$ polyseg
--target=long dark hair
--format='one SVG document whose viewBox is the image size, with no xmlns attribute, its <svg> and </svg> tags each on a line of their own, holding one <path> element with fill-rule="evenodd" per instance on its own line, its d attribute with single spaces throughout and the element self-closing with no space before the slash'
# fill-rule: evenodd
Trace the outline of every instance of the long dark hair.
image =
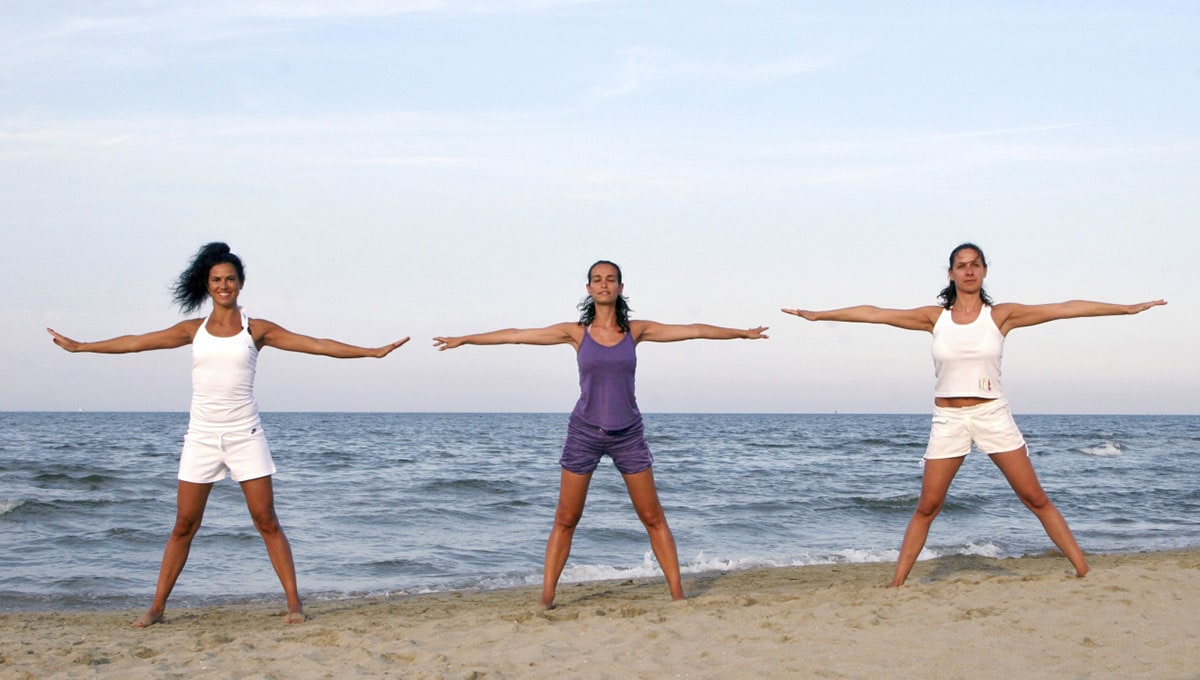
<svg viewBox="0 0 1200 680">
<path fill-rule="evenodd" d="M 948 270 L 953 269 L 956 255 L 963 250 L 974 250 L 978 255 L 981 263 L 986 269 L 987 265 L 986 258 L 982 249 L 973 243 L 967 242 L 959 245 L 952 250 L 949 256 Z M 955 283 L 951 281 L 938 295 L 944 309 L 950 310 L 957 298 L 957 291 Z M 994 302 L 981 286 L 980 291 L 980 298 L 985 305 L 992 306 Z"/>
<path fill-rule="evenodd" d="M 629 314 L 631 310 L 624 295 L 618 295 L 615 306 L 617 322 L 621 330 L 626 333 L 630 332 Z M 591 295 L 587 295 L 577 306 L 580 311 L 579 325 L 588 326 L 595 320 L 595 302 Z M 603 264 L 611 266 L 616 270 L 618 284 L 622 284 L 622 275 L 620 267 L 616 263 L 606 260 L 598 260 L 589 267 L 586 280 L 590 283 L 591 275 L 595 267 Z"/>
<path fill-rule="evenodd" d="M 222 242 L 211 242 L 200 248 L 188 267 L 179 276 L 173 288 L 173 301 L 179 305 L 185 314 L 189 313 L 201 307 L 208 295 L 207 281 L 212 267 L 219 264 L 227 263 L 233 266 L 240 282 L 245 282 L 244 267 L 239 257 L 232 253 L 229 246 Z"/>
</svg>

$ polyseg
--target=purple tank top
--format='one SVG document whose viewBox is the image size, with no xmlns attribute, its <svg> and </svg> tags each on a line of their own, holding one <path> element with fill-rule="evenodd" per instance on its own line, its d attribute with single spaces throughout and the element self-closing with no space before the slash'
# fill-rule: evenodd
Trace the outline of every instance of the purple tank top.
<svg viewBox="0 0 1200 680">
<path fill-rule="evenodd" d="M 609 431 L 618 431 L 635 425 L 641 418 L 636 402 L 634 389 L 636 365 L 635 343 L 630 333 L 626 333 L 619 343 L 609 348 L 593 340 L 585 327 L 584 336 L 577 354 L 581 395 L 571 415 L 587 424 Z"/>
</svg>

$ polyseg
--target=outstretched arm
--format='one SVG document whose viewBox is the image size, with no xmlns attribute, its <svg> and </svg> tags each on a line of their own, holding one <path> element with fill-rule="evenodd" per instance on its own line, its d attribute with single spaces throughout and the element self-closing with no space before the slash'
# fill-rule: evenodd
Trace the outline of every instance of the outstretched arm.
<svg viewBox="0 0 1200 680">
<path fill-rule="evenodd" d="M 81 352 L 111 354 L 120 354 L 165 349 L 171 349 L 190 344 L 201 321 L 200 318 L 181 322 L 167 329 L 138 335 L 126 335 L 95 342 L 79 342 L 65 336 L 49 328 L 45 329 L 51 334 L 54 343 L 68 352 Z"/>
<path fill-rule="evenodd" d="M 739 339 L 764 339 L 769 338 L 765 333 L 767 327 L 758 327 L 747 329 L 741 329 L 722 327 L 705 324 L 663 324 L 651 321 L 631 321 L 631 329 L 635 341 L 671 342 L 695 339 L 712 339 L 716 340 Z"/>
<path fill-rule="evenodd" d="M 565 322 L 541 328 L 529 329 L 505 329 L 463 336 L 434 336 L 434 346 L 440 351 L 456 348 L 465 345 L 489 345 L 512 344 L 544 345 L 571 344 L 577 348 L 582 338 L 582 327 L 577 323 Z"/>
<path fill-rule="evenodd" d="M 1127 305 L 1080 300 L 1038 305 L 1026 305 L 1014 303 L 1002 303 L 993 308 L 996 322 L 1002 333 L 1006 334 L 1012 329 L 1030 326 L 1061 319 L 1088 317 L 1137 314 L 1153 307 L 1168 304 L 1162 299 Z"/>
<path fill-rule="evenodd" d="M 380 347 L 370 348 L 357 346 L 330 339 L 320 339 L 292 332 L 272 322 L 261 319 L 252 319 L 251 324 L 251 335 L 260 346 L 268 346 L 287 351 L 339 358 L 362 358 L 366 357 L 383 358 L 408 341 L 408 337 Z"/>
<path fill-rule="evenodd" d="M 891 309 L 865 305 L 832 310 L 816 311 L 788 308 L 784 308 L 780 311 L 812 321 L 834 321 L 883 324 L 905 329 L 931 332 L 942 310 L 936 306 L 929 306 L 911 309 Z"/>
</svg>

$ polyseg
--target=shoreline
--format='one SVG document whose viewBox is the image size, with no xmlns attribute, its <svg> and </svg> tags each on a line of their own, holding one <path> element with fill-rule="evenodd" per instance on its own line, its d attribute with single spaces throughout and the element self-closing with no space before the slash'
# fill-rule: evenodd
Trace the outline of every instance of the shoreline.
<svg viewBox="0 0 1200 680">
<path fill-rule="evenodd" d="M 1080 580 L 1060 554 L 1007 558 L 953 556 L 918 562 L 904 588 L 887 588 L 894 566 L 891 562 L 780 567 L 684 576 L 687 602 L 672 603 L 661 578 L 562 584 L 554 610 L 537 610 L 538 587 L 440 592 L 406 596 L 317 601 L 307 607 L 308 623 L 283 625 L 281 601 L 167 610 L 168 622 L 141 631 L 129 625 L 142 611 L 0 612 L 0 679 L 72 677 L 356 677 L 493 678 L 552 677 L 614 678 L 643 677 L 868 678 L 936 675 L 953 678 L 1006 677 L 1031 671 L 1047 677 L 1200 679 L 1200 648 L 1192 639 L 1200 624 L 1194 596 L 1200 591 L 1200 549 L 1087 556 L 1093 571 Z"/>
</svg>

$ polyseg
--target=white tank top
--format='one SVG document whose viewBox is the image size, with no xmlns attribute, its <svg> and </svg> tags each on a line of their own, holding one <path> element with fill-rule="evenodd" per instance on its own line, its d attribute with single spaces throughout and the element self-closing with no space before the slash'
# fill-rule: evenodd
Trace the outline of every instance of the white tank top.
<svg viewBox="0 0 1200 680">
<path fill-rule="evenodd" d="M 248 431 L 261 425 L 253 391 L 258 350 L 249 331 L 248 317 L 243 313 L 241 317 L 242 331 L 230 337 L 215 337 L 205 329 L 210 318 L 205 318 L 192 341 L 192 397 L 189 428 L 199 431 L 222 432 Z"/>
<path fill-rule="evenodd" d="M 993 319 L 991 306 L 984 305 L 975 320 L 968 324 L 958 324 L 953 321 L 951 310 L 943 310 L 933 329 L 932 352 L 936 376 L 935 397 L 974 397 L 994 399 L 1004 397 L 1000 378 L 1004 338 Z"/>
</svg>

